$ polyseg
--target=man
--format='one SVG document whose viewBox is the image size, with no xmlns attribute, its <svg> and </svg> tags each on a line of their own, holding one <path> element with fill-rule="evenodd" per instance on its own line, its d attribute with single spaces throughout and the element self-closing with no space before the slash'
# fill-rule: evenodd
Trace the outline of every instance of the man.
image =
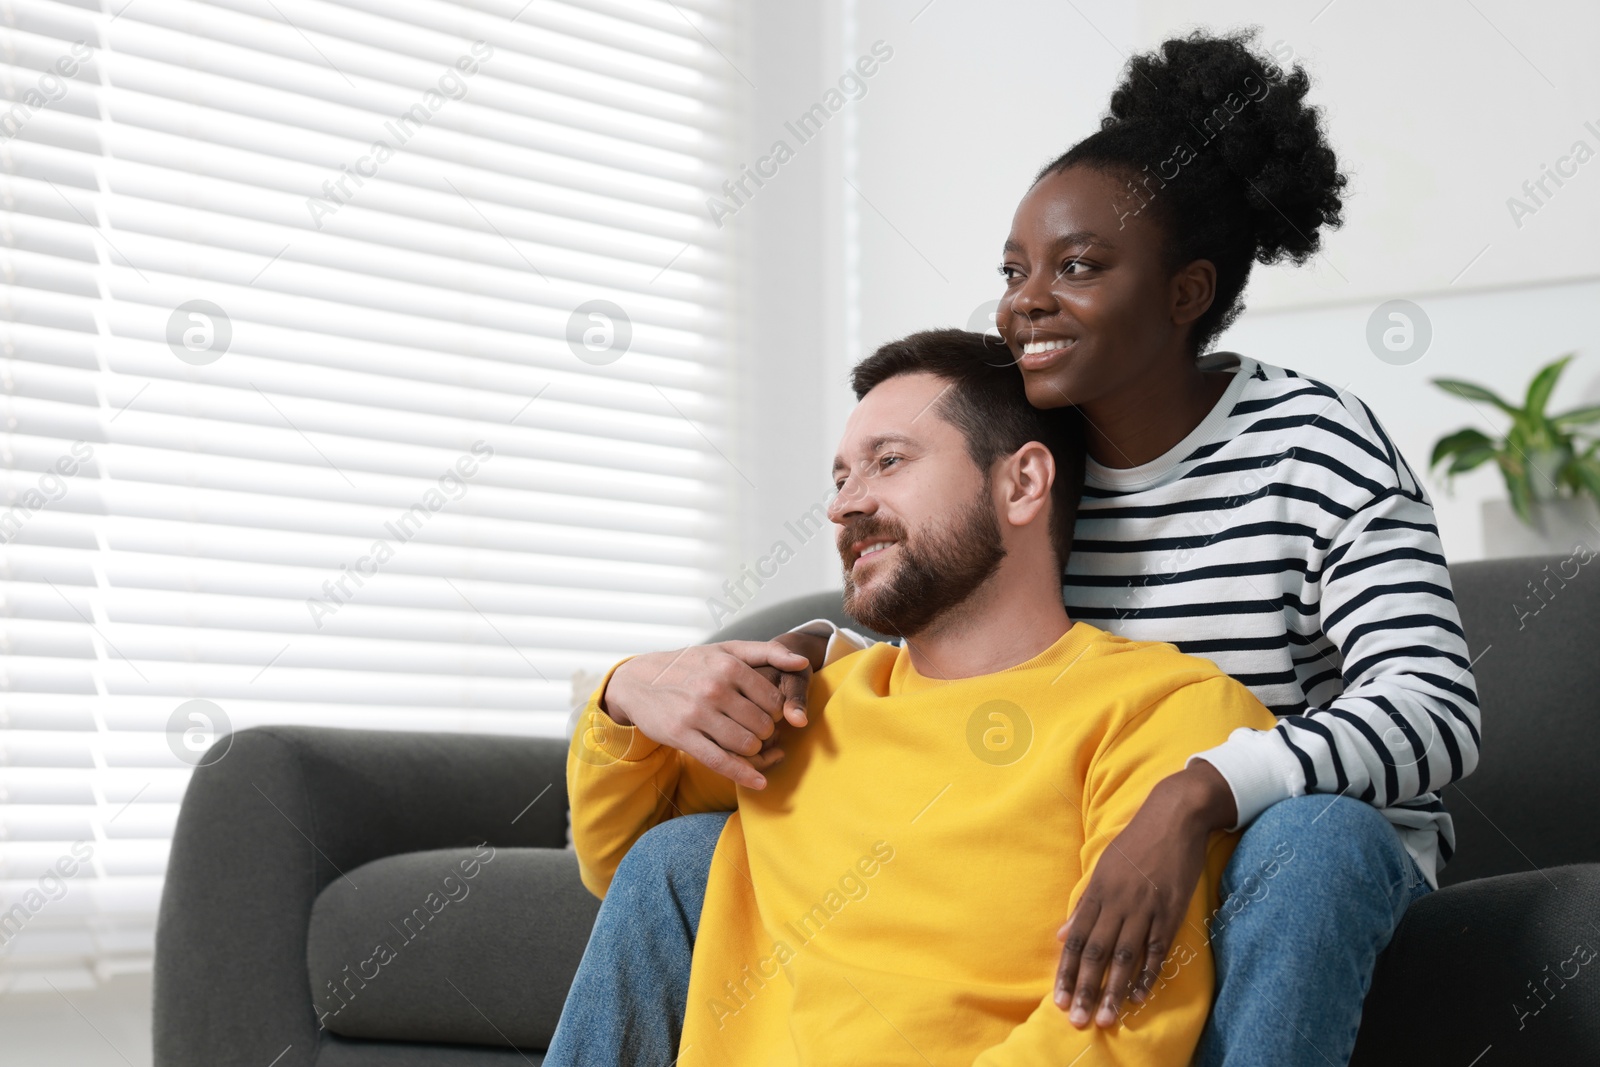
<svg viewBox="0 0 1600 1067">
<path fill-rule="evenodd" d="M 1082 454 L 1062 415 L 1033 410 L 1014 371 L 974 333 L 928 331 L 885 346 L 855 368 L 856 407 L 833 464 L 838 495 L 829 507 L 845 572 L 845 609 L 868 627 L 906 639 L 834 657 L 812 678 L 805 728 L 782 719 L 781 701 L 753 667 L 794 668 L 779 644 L 728 646 L 719 679 L 748 695 L 727 714 L 685 704 L 625 713 L 607 701 L 608 676 L 579 720 L 567 766 L 576 844 L 584 883 L 603 896 L 630 846 L 649 828 L 668 819 L 733 809 L 718 842 L 696 930 L 679 1064 L 980 1063 L 1180 1064 L 1190 1059 L 1211 1002 L 1212 966 L 1204 927 L 1233 838 L 1214 836 L 1182 936 L 1152 997 L 1160 1011 L 1132 1010 L 1117 1028 L 1078 1030 L 1052 1002 L 1062 904 L 1075 902 L 1101 853 L 1158 782 L 1237 727 L 1268 728 L 1274 719 L 1246 689 L 1209 663 L 1160 644 L 1129 642 L 1068 618 L 1058 591 L 1081 480 Z M 625 949 L 630 901 L 607 899 L 546 1063 L 634 1063 L 641 1055 L 595 983 Z"/>
</svg>

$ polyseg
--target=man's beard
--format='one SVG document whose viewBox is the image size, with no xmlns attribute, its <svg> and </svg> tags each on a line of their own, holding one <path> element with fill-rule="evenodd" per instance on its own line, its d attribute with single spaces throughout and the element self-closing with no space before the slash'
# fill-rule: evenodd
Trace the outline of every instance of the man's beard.
<svg viewBox="0 0 1600 1067">
<path fill-rule="evenodd" d="M 880 576 L 877 587 L 869 594 L 858 588 L 848 567 L 844 575 L 844 610 L 865 627 L 886 635 L 917 636 L 970 598 L 997 570 L 1006 553 L 997 519 L 987 489 L 953 516 L 953 521 L 919 535 L 914 543 L 909 540 L 901 524 L 866 518 L 843 527 L 837 537 L 842 547 L 876 536 L 893 538 L 899 558 L 891 575 Z"/>
</svg>

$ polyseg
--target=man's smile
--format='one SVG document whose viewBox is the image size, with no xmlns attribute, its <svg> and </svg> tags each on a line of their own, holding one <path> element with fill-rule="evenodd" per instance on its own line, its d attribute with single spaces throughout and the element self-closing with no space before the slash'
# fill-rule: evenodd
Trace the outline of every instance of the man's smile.
<svg viewBox="0 0 1600 1067">
<path fill-rule="evenodd" d="M 861 569 L 864 562 L 875 557 L 890 547 L 896 544 L 894 540 L 886 538 L 874 538 L 860 541 L 852 545 L 852 551 L 853 559 L 851 568 L 853 573 Z"/>
</svg>

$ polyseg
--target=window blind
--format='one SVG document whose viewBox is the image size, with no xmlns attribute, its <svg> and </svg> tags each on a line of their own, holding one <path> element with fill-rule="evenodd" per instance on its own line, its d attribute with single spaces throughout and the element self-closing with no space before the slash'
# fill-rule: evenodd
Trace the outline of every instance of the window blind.
<svg viewBox="0 0 1600 1067">
<path fill-rule="evenodd" d="M 191 767 L 216 736 L 265 722 L 559 735 L 573 678 L 633 650 L 679 644 L 706 630 L 704 599 L 724 574 L 734 471 L 724 456 L 727 251 L 703 204 L 726 177 L 735 112 L 734 34 L 724 0 L 458 0 L 0 0 L 0 177 L 3 215 L 0 470 L 0 966 L 15 982 L 88 980 L 147 967 L 169 838 Z"/>
</svg>

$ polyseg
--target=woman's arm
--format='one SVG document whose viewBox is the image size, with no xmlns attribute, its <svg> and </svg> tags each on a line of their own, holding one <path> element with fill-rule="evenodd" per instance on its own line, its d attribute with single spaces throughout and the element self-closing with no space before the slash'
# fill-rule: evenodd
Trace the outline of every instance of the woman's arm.
<svg viewBox="0 0 1600 1067">
<path fill-rule="evenodd" d="M 1126 926 L 1160 932 L 1175 930 L 1181 919 L 1171 901 L 1147 892 L 1150 885 L 1193 884 L 1195 843 L 1224 807 L 1221 781 L 1233 800 L 1235 828 L 1243 828 L 1276 801 L 1308 793 L 1344 794 L 1381 808 L 1416 799 L 1470 773 L 1478 760 L 1480 719 L 1475 684 L 1430 506 L 1401 463 L 1395 477 L 1403 482 L 1377 494 L 1345 522 L 1322 562 L 1315 607 L 1323 630 L 1339 648 L 1342 663 L 1325 666 L 1345 689 L 1323 707 L 1280 719 L 1271 729 L 1237 729 L 1224 743 L 1196 754 L 1184 775 L 1201 770 L 1200 776 L 1162 784 L 1094 875 L 1095 893 L 1117 900 L 1148 898 L 1093 935 L 1077 927 L 1084 917 L 1074 911 L 1070 924 L 1076 935 L 1063 951 L 1061 993 L 1071 993 L 1072 1021 L 1109 1023 L 1127 995 L 1126 974 L 1143 975 L 1140 985 L 1147 990 L 1161 959 L 1154 951 L 1129 964 L 1109 959 Z"/>
<path fill-rule="evenodd" d="M 1247 825 L 1273 802 L 1306 793 L 1343 794 L 1384 809 L 1434 792 L 1472 772 L 1479 758 L 1480 714 L 1471 664 L 1430 506 L 1419 490 L 1394 487 L 1379 495 L 1346 522 L 1323 560 L 1318 586 L 1321 629 L 1339 649 L 1339 661 L 1322 664 L 1322 677 L 1342 678 L 1342 694 L 1300 715 L 1283 717 L 1271 731 L 1238 731 L 1220 746 L 1199 754 L 1226 777 L 1237 801 L 1239 825 Z"/>
</svg>

